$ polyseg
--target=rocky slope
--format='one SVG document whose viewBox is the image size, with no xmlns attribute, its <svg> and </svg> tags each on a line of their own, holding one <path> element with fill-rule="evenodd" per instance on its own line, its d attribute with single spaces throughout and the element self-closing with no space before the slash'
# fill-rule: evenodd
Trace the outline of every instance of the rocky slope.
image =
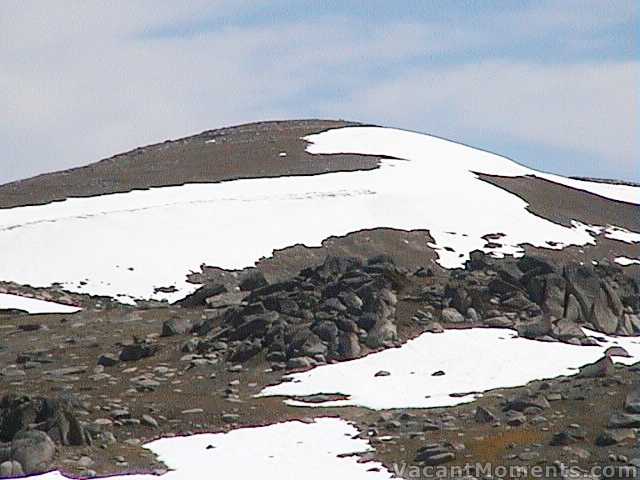
<svg viewBox="0 0 640 480">
<path fill-rule="evenodd" d="M 584 475 L 596 466 L 615 466 L 608 478 L 623 478 L 638 467 L 638 365 L 622 365 L 615 360 L 631 356 L 618 346 L 572 376 L 539 380 L 515 389 L 485 392 L 473 402 L 445 408 L 372 410 L 359 407 L 289 406 L 276 397 L 255 397 L 267 386 L 290 380 L 288 373 L 346 361 L 405 345 L 409 339 L 452 329 L 504 328 L 530 340 L 591 348 L 602 343 L 597 335 L 640 336 L 640 267 L 637 263 L 640 223 L 633 185 L 600 184 L 536 173 L 500 157 L 425 136 L 340 122 L 312 120 L 261 123 L 206 132 L 189 138 L 143 148 L 84 167 L 0 186 L 0 243 L 12 254 L 0 260 L 0 292 L 81 307 L 78 313 L 34 315 L 0 307 L 0 478 L 58 469 L 73 476 L 166 471 L 166 466 L 141 446 L 155 438 L 187 433 L 228 431 L 243 426 L 338 415 L 354 424 L 375 449 L 360 460 L 379 460 L 388 469 L 408 478 L 431 476 L 424 466 L 478 464 L 570 467 Z M 341 397 L 334 391 L 294 400 L 309 405 Z M 195 182 L 207 191 L 189 190 Z"/>
</svg>

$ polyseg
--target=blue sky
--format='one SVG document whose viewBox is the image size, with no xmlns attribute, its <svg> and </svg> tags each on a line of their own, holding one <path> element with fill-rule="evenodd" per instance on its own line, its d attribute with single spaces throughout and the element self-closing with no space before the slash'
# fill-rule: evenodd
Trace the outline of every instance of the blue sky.
<svg viewBox="0 0 640 480">
<path fill-rule="evenodd" d="M 87 163 L 134 147 L 222 126 L 267 119 L 319 117 L 349 119 L 430 133 L 500 153 L 527 165 L 554 173 L 640 180 L 639 102 L 638 17 L 636 2 L 623 0 L 503 1 L 292 1 L 198 0 L 178 2 L 160 0 L 68 1 L 53 8 L 47 1 L 1 1 L 0 7 L 0 104 L 9 106 L 0 112 L 0 144 L 2 148 L 0 182 Z"/>
</svg>

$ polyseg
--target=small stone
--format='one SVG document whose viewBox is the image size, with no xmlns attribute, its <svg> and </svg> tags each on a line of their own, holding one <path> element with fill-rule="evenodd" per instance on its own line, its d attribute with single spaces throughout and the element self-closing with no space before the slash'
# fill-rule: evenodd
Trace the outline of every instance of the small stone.
<svg viewBox="0 0 640 480">
<path fill-rule="evenodd" d="M 141 417 L 141 423 L 145 425 L 154 428 L 158 428 L 159 425 L 156 419 L 151 416 L 147 414 L 143 414 Z"/>
</svg>

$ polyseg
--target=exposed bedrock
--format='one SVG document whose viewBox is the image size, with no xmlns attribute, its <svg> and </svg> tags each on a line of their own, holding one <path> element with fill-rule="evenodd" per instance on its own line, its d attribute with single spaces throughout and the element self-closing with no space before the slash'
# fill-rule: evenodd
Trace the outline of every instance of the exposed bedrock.
<svg viewBox="0 0 640 480">
<path fill-rule="evenodd" d="M 521 336 L 540 340 L 589 345 L 595 342 L 583 332 L 582 326 L 608 334 L 640 335 L 640 324 L 637 280 L 625 275 L 621 268 L 604 262 L 593 267 L 574 263 L 556 264 L 541 257 L 526 255 L 520 258 L 493 258 L 480 251 L 473 251 L 464 269 L 434 272 L 420 268 L 413 272 L 398 266 L 388 255 L 377 255 L 364 260 L 355 257 L 329 256 L 320 265 L 303 269 L 295 276 L 270 284 L 254 270 L 249 271 L 250 282 L 240 275 L 245 291 L 241 302 L 216 304 L 215 299 L 227 295 L 217 292 L 211 297 L 199 296 L 199 305 L 209 307 L 208 318 L 195 325 L 170 319 L 163 327 L 163 335 L 195 334 L 197 338 L 186 343 L 183 351 L 203 353 L 224 350 L 231 362 L 245 362 L 262 352 L 275 368 L 307 368 L 318 364 L 355 358 L 372 350 L 398 345 L 397 299 L 419 305 L 412 318 L 421 331 L 440 332 L 444 326 L 487 326 L 516 329 Z M 223 290 L 206 288 L 213 293 Z"/>
</svg>

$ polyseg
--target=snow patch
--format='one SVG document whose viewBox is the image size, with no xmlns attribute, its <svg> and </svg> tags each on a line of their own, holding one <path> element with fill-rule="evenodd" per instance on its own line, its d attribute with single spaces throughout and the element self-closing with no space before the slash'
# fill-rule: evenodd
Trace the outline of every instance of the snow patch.
<svg viewBox="0 0 640 480">
<path fill-rule="evenodd" d="M 640 264 L 640 259 L 630 258 L 622 256 L 621 256 L 614 258 L 614 262 L 619 264 L 623 266 L 633 265 L 634 264 Z"/>
<path fill-rule="evenodd" d="M 26 311 L 31 314 L 44 314 L 49 313 L 53 314 L 57 313 L 64 314 L 68 314 L 75 313 L 81 310 L 81 308 L 65 305 L 59 303 L 31 298 L 17 295 L 0 293 L 0 309 L 16 309 Z"/>
<path fill-rule="evenodd" d="M 357 429 L 343 420 L 336 418 L 320 418 L 312 423 L 291 421 L 263 427 L 243 428 L 226 433 L 197 435 L 162 439 L 150 443 L 144 446 L 157 454 L 172 470 L 160 477 L 152 475 L 120 475 L 106 478 L 126 480 L 193 480 L 207 478 L 252 478 L 293 480 L 302 478 L 312 480 L 324 480 L 328 478 L 363 480 L 389 479 L 393 476 L 378 462 L 358 463 L 355 456 L 338 457 L 338 455 L 371 451 L 370 444 L 365 440 L 354 438 L 359 433 Z M 35 480 L 60 480 L 66 478 L 58 472 L 53 472 L 31 478 Z M 380 471 L 367 471 L 375 466 Z"/>
<path fill-rule="evenodd" d="M 307 403 L 288 399 L 287 404 L 324 407 L 355 405 L 375 409 L 444 407 L 473 401 L 483 392 L 493 389 L 520 386 L 534 380 L 576 374 L 579 367 L 598 360 L 609 346 L 620 345 L 630 353 L 631 358 L 613 358 L 626 364 L 632 364 L 640 360 L 640 337 L 612 337 L 585 329 L 586 334 L 600 338 L 600 346 L 578 346 L 555 342 L 544 342 L 521 338 L 513 330 L 493 328 L 475 328 L 459 330 L 447 330 L 441 334 L 425 333 L 398 348 L 389 349 L 354 360 L 318 367 L 308 371 L 289 375 L 290 380 L 264 389 L 258 396 L 301 396 L 337 393 L 348 395 L 348 399 L 317 403 Z M 390 372 L 389 376 L 374 376 L 380 369 Z M 443 376 L 433 376 L 433 372 L 445 371 Z"/>
</svg>

